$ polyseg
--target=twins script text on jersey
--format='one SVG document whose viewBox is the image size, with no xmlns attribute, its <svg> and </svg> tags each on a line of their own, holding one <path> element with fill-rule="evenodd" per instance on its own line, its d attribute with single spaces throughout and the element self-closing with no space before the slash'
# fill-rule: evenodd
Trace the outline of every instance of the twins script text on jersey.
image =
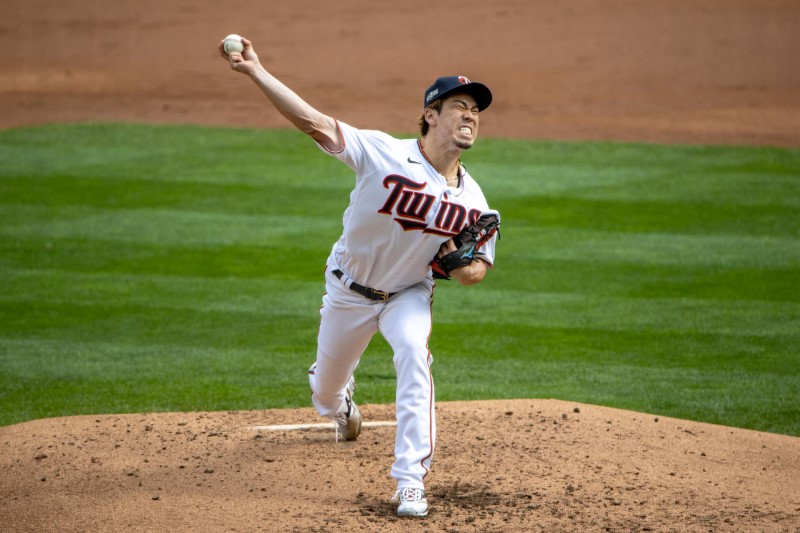
<svg viewBox="0 0 800 533">
<path fill-rule="evenodd" d="M 440 202 L 434 221 L 434 228 L 429 228 L 426 222 L 428 215 L 436 200 L 434 195 L 421 192 L 427 187 L 425 182 L 419 183 L 400 175 L 393 174 L 386 177 L 383 181 L 384 188 L 392 189 L 386 201 L 378 213 L 395 216 L 394 220 L 406 231 L 417 230 L 438 235 L 450 237 L 457 235 L 464 227 L 476 221 L 481 215 L 481 210 L 475 209 L 467 210 L 465 206 L 444 200 Z"/>
</svg>

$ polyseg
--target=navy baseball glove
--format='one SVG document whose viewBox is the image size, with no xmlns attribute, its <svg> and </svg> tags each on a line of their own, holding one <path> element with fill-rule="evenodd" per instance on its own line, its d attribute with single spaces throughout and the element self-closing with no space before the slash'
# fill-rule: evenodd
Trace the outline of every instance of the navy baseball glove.
<svg viewBox="0 0 800 533">
<path fill-rule="evenodd" d="M 458 235 L 453 238 L 457 250 L 440 257 L 435 257 L 431 263 L 434 279 L 450 279 L 450 272 L 455 269 L 470 265 L 475 258 L 476 252 L 499 230 L 500 220 L 495 214 L 488 214 L 480 217 L 477 221 L 463 229 Z"/>
</svg>

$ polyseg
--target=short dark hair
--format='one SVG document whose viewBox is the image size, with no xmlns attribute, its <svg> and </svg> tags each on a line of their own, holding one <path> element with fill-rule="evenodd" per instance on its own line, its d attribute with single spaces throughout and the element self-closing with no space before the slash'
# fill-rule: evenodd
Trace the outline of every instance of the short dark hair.
<svg viewBox="0 0 800 533">
<path fill-rule="evenodd" d="M 418 120 L 419 130 L 422 137 L 425 137 L 427 134 L 429 129 L 429 125 L 425 118 L 425 111 L 423 111 Z M 432 109 L 437 112 L 438 115 L 441 111 L 443 102 L 441 98 L 435 100 L 429 105 L 424 109 Z"/>
</svg>

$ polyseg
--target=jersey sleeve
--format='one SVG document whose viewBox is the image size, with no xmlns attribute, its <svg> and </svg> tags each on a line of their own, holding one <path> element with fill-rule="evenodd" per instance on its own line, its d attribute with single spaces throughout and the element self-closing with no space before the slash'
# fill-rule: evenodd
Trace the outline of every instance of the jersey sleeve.
<svg viewBox="0 0 800 533">
<path fill-rule="evenodd" d="M 358 129 L 337 120 L 337 128 L 343 141 L 343 148 L 338 151 L 332 151 L 321 144 L 316 145 L 325 153 L 331 155 L 346 164 L 356 172 L 357 176 L 369 174 L 370 168 L 379 168 L 382 158 L 382 152 L 381 147 L 392 139 L 384 133 L 377 131 Z"/>
</svg>

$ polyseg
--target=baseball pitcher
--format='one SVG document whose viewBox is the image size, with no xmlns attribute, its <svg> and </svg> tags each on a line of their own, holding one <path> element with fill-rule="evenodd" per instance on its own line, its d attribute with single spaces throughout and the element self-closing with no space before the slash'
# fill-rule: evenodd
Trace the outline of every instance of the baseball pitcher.
<svg viewBox="0 0 800 533">
<path fill-rule="evenodd" d="M 312 401 L 319 414 L 335 421 L 337 439 L 355 440 L 361 431 L 361 414 L 353 400 L 355 369 L 371 338 L 379 331 L 391 346 L 397 375 L 396 396 L 397 431 L 391 475 L 396 481 L 399 516 L 426 516 L 428 511 L 424 482 L 431 465 L 435 445 L 434 386 L 430 368 L 433 359 L 428 347 L 432 324 L 432 304 L 435 279 L 452 279 L 465 286 L 481 282 L 493 264 L 500 219 L 498 212 L 490 209 L 479 186 L 460 161 L 461 154 L 472 146 L 478 135 L 480 116 L 493 100 L 489 88 L 459 75 L 438 78 L 424 93 L 419 139 L 397 139 L 378 131 L 358 129 L 315 110 L 262 66 L 250 40 L 242 38 L 242 52 L 220 43 L 219 52 L 232 69 L 250 77 L 278 111 L 298 129 L 312 137 L 321 151 L 349 166 L 356 176 L 349 204 L 344 213 L 342 236 L 333 244 L 327 263 L 316 359 L 309 371 Z"/>
</svg>

